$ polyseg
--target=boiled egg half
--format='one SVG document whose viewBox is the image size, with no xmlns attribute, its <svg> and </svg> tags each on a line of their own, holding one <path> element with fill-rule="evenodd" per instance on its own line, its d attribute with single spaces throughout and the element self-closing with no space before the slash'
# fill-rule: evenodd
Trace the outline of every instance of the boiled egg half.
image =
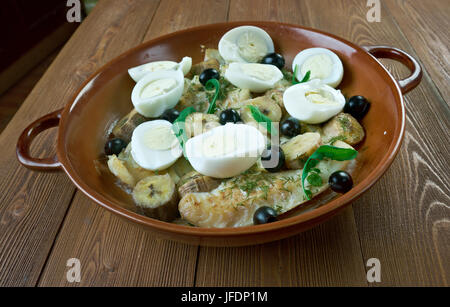
<svg viewBox="0 0 450 307">
<path fill-rule="evenodd" d="M 319 80 L 314 80 L 309 82 L 295 85 L 288 88 L 285 92 L 283 97 L 284 105 L 288 113 L 293 117 L 303 122 L 311 124 L 319 124 L 328 120 L 342 111 L 345 105 L 346 101 L 340 90 L 337 90 L 323 83 Z"/>
<path fill-rule="evenodd" d="M 190 163 L 196 171 L 204 175 L 216 178 L 229 178 L 240 174 L 254 165 L 263 152 L 266 146 L 266 141 L 264 136 L 257 128 L 243 124 L 235 124 L 229 123 L 224 126 L 220 126 L 188 140 L 186 144 L 186 154 Z"/>
<path fill-rule="evenodd" d="M 160 116 L 165 110 L 173 108 L 177 104 L 181 97 L 184 89 L 184 75 L 179 69 L 174 71 L 160 71 L 147 74 L 144 78 L 140 79 L 133 89 L 131 99 L 136 110 L 142 115 L 146 117 L 153 118 Z"/>
<path fill-rule="evenodd" d="M 274 44 L 269 34 L 261 28 L 253 26 L 241 26 L 228 31 L 221 39 L 218 46 L 219 52 L 225 61 L 230 62 L 259 63 L 263 57 L 270 53 L 274 53 Z"/>
<path fill-rule="evenodd" d="M 172 61 L 157 61 L 148 63 L 129 69 L 128 72 L 131 78 L 136 82 L 137 82 L 141 79 L 146 75 L 153 72 L 164 71 L 178 70 L 179 68 L 183 73 L 184 75 L 188 74 L 192 67 L 192 58 L 188 57 L 184 57 L 180 63 Z"/>
<path fill-rule="evenodd" d="M 309 80 L 318 79 L 330 86 L 336 88 L 342 81 L 344 73 L 343 65 L 339 57 L 333 52 L 324 48 L 309 48 L 311 49 L 306 49 L 301 52 L 294 58 L 293 65 L 293 70 L 294 72 L 297 66 L 297 74 L 296 76 L 298 80 L 302 80 L 304 78 L 308 71 L 311 71 Z"/>
<path fill-rule="evenodd" d="M 276 66 L 267 64 L 245 63 L 231 63 L 225 73 L 225 78 L 234 85 L 242 89 L 248 89 L 252 92 L 261 93 L 273 88 L 274 88 L 275 84 L 283 78 L 283 74 Z"/>
<path fill-rule="evenodd" d="M 172 130 L 172 125 L 170 122 L 163 120 L 155 120 L 153 121 L 145 122 L 135 128 L 132 135 L 131 144 L 131 153 L 133 158 L 139 166 L 145 169 L 155 171 L 166 169 L 176 162 L 178 158 L 182 155 L 182 149 Z"/>
</svg>

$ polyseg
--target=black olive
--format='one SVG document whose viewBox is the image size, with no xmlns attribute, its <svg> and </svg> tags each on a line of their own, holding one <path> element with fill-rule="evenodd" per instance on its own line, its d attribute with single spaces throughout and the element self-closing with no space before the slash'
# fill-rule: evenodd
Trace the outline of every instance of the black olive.
<svg viewBox="0 0 450 307">
<path fill-rule="evenodd" d="M 220 124 L 224 125 L 227 123 L 236 123 L 240 121 L 241 121 L 240 115 L 239 114 L 236 110 L 232 109 L 229 109 L 225 110 L 220 113 L 219 120 Z"/>
<path fill-rule="evenodd" d="M 337 171 L 332 174 L 329 178 L 329 184 L 332 190 L 338 193 L 345 193 L 351 190 L 353 186 L 353 182 L 352 178 L 350 174 L 344 171 Z"/>
<path fill-rule="evenodd" d="M 220 74 L 216 69 L 210 68 L 208 69 L 206 69 L 200 74 L 199 79 L 200 83 L 206 86 L 206 83 L 211 79 L 215 79 L 219 80 L 220 78 Z"/>
<path fill-rule="evenodd" d="M 127 143 L 123 140 L 119 138 L 114 138 L 116 139 L 111 139 L 107 141 L 104 148 L 106 156 L 107 155 L 116 155 L 120 154 L 123 149 L 127 147 Z"/>
<path fill-rule="evenodd" d="M 288 137 L 294 137 L 300 134 L 301 134 L 301 126 L 300 122 L 296 119 L 292 117 L 287 119 L 281 123 L 280 130 L 282 134 Z"/>
<path fill-rule="evenodd" d="M 366 98 L 362 96 L 354 96 L 349 99 L 345 105 L 344 110 L 344 112 L 349 114 L 353 116 L 355 118 L 359 120 L 363 119 L 364 117 L 368 112 L 370 108 L 370 104 Z"/>
<path fill-rule="evenodd" d="M 272 146 L 268 148 L 263 152 L 261 159 L 262 166 L 268 171 L 274 173 L 279 171 L 283 168 L 285 161 L 285 155 L 282 149 L 278 146 Z"/>
<path fill-rule="evenodd" d="M 174 109 L 169 109 L 165 111 L 164 112 L 160 118 L 164 120 L 168 121 L 172 123 L 179 117 L 180 113 L 178 110 Z"/>
<path fill-rule="evenodd" d="M 285 65 L 285 60 L 283 56 L 277 53 L 272 53 L 267 55 L 262 59 L 261 63 L 264 64 L 269 64 L 273 65 L 277 67 L 281 70 Z"/>
<path fill-rule="evenodd" d="M 268 223 L 275 222 L 277 217 L 277 213 L 273 208 L 265 206 L 266 207 L 261 207 L 255 211 L 253 219 L 255 225 L 264 224 Z"/>
</svg>

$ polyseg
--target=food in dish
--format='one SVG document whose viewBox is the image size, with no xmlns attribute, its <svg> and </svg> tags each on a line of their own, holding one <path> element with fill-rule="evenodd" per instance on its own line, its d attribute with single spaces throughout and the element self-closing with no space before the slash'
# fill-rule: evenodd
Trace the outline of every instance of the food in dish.
<svg viewBox="0 0 450 307">
<path fill-rule="evenodd" d="M 117 179 L 119 186 L 129 193 L 140 212 L 152 218 L 200 227 L 239 227 L 276 221 L 278 216 L 308 201 L 329 188 L 339 193 L 347 193 L 353 185 L 348 167 L 357 154 L 355 147 L 364 140 L 365 130 L 359 122 L 370 110 L 370 103 L 363 96 L 354 96 L 348 102 L 337 87 L 341 81 L 344 73 L 341 61 L 333 51 L 322 48 L 299 50 L 292 72 L 286 69 L 284 56 L 276 52 L 272 39 L 265 30 L 251 26 L 243 26 L 225 33 L 216 49 L 206 49 L 204 61 L 193 65 L 188 56 L 180 63 L 169 61 L 152 62 L 130 69 L 130 76 L 137 82 L 132 92 L 131 101 L 135 109 L 115 124 L 105 149 L 108 168 Z"/>
<path fill-rule="evenodd" d="M 217 127 L 205 133 L 203 133 L 188 140 L 186 144 L 186 150 L 187 158 L 195 170 L 204 175 L 216 178 L 230 178 L 236 176 L 249 169 L 260 157 L 266 146 L 266 141 L 263 134 L 257 129 L 249 125 L 227 123 L 226 125 Z"/>
<path fill-rule="evenodd" d="M 184 76 L 182 72 L 178 70 L 174 71 L 160 71 L 148 74 L 138 81 L 132 92 L 131 101 L 138 112 L 143 116 L 151 118 L 157 117 L 163 114 L 163 112 L 174 107 L 179 101 L 182 95 L 184 88 Z"/>
<path fill-rule="evenodd" d="M 319 79 L 323 83 L 335 88 L 341 83 L 344 73 L 343 65 L 339 57 L 333 51 L 323 48 L 309 48 L 311 49 L 306 49 L 297 54 L 293 62 L 293 71 L 298 73 L 296 74 L 297 79 L 302 80 L 309 71 L 310 73 L 310 80 Z"/>
<path fill-rule="evenodd" d="M 242 26 L 233 29 L 226 33 L 221 39 L 218 46 L 219 53 L 223 59 L 228 62 L 259 63 L 266 55 L 274 52 L 274 45 L 271 37 L 267 32 L 260 28 L 252 26 Z"/>
<path fill-rule="evenodd" d="M 248 89 L 252 92 L 257 93 L 262 93 L 274 88 L 275 84 L 283 78 L 283 74 L 276 66 L 268 64 L 246 63 L 231 63 L 227 69 L 225 74 L 225 78 L 234 85 L 239 88 L 243 88 Z"/>
<path fill-rule="evenodd" d="M 191 69 L 192 65 L 192 58 L 188 57 L 184 57 L 180 63 L 172 61 L 157 61 L 148 63 L 129 69 L 128 72 L 131 78 L 136 82 L 137 82 L 141 79 L 146 75 L 153 72 L 162 71 L 166 71 L 181 70 L 184 75 L 188 74 Z"/>
<path fill-rule="evenodd" d="M 153 120 L 141 124 L 134 130 L 131 141 L 131 154 L 138 165 L 145 169 L 155 171 L 166 169 L 174 163 L 183 154 L 179 142 L 175 136 L 170 122 L 163 120 Z"/>
<path fill-rule="evenodd" d="M 319 124 L 328 120 L 343 110 L 346 102 L 345 98 L 340 91 L 329 86 L 316 79 L 309 82 L 298 84 L 291 87 L 286 90 L 283 97 L 284 105 L 288 113 L 293 117 L 303 122 L 311 124 Z"/>
</svg>

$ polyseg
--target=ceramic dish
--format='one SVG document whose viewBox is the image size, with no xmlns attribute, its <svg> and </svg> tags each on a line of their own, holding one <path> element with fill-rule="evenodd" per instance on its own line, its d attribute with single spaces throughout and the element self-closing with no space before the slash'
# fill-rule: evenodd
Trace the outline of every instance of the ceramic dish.
<svg viewBox="0 0 450 307">
<path fill-rule="evenodd" d="M 27 127 L 20 137 L 17 146 L 17 155 L 21 164 L 33 170 L 43 171 L 64 170 L 78 188 L 98 204 L 131 222 L 137 224 L 163 238 L 194 244 L 217 246 L 237 246 L 257 244 L 276 240 L 296 234 L 320 223 L 335 215 L 372 186 L 384 173 L 392 163 L 400 147 L 404 132 L 405 116 L 403 96 L 420 83 L 422 73 L 418 62 L 405 52 L 395 48 L 382 46 L 360 47 L 330 34 L 293 25 L 270 22 L 239 22 L 208 25 L 185 30 L 163 36 L 132 49 L 108 63 L 90 77 L 81 87 L 65 107 L 39 119 Z M 342 196 L 330 191 L 324 193 L 305 204 L 281 216 L 277 222 L 255 226 L 215 229 L 184 226 L 160 221 L 137 214 L 131 197 L 113 183 L 114 177 L 101 175 L 95 162 L 103 153 L 103 147 L 109 134 L 110 127 L 131 110 L 130 96 L 135 82 L 127 74 L 128 69 L 150 61 L 165 60 L 178 60 L 187 55 L 192 56 L 194 64 L 203 60 L 203 48 L 215 48 L 222 35 L 231 29 L 243 25 L 255 25 L 267 31 L 273 39 L 277 50 L 285 56 L 287 68 L 299 50 L 314 47 L 328 48 L 337 54 L 343 62 L 345 73 L 344 79 L 339 87 L 345 96 L 360 95 L 370 98 L 372 105 L 369 114 L 361 121 L 367 133 L 364 142 L 360 145 L 356 168 L 353 172 L 354 188 Z M 57 153 L 55 157 L 39 159 L 30 156 L 30 147 L 33 140 L 41 131 L 58 126 Z M 394 79 L 376 58 L 390 58 L 405 64 L 411 71 L 411 76 L 400 81 Z"/>
</svg>

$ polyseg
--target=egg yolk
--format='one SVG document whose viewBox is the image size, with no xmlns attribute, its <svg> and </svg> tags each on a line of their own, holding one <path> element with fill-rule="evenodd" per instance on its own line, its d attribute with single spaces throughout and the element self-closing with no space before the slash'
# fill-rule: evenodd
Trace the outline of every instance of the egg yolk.
<svg viewBox="0 0 450 307">
<path fill-rule="evenodd" d="M 333 66 L 333 62 L 329 55 L 323 54 L 318 54 L 320 55 L 315 55 L 308 58 L 304 63 L 301 68 L 301 72 L 304 76 L 309 71 L 311 71 L 310 79 L 326 79 L 331 74 Z"/>
<path fill-rule="evenodd" d="M 177 82 L 175 79 L 171 78 L 167 78 L 163 79 L 155 80 L 146 85 L 143 89 L 141 93 L 141 98 L 150 98 L 162 95 L 168 92 L 173 89 L 177 86 Z"/>
<path fill-rule="evenodd" d="M 268 52 L 267 44 L 264 39 L 257 34 L 252 32 L 246 32 L 240 36 L 237 40 L 237 44 L 239 52 L 242 58 L 249 62 L 254 62 L 252 63 L 259 62 Z"/>
<path fill-rule="evenodd" d="M 144 145 L 150 149 L 155 150 L 168 150 L 175 146 L 177 142 L 177 140 L 170 126 L 157 126 L 148 130 L 144 135 L 143 139 Z"/>
<path fill-rule="evenodd" d="M 334 99 L 333 95 L 330 93 L 326 91 L 322 90 L 318 90 L 314 91 L 306 92 L 305 96 L 309 101 L 315 104 L 328 104 L 328 105 L 337 103 Z"/>
<path fill-rule="evenodd" d="M 263 81 L 267 81 L 271 80 L 274 76 L 273 70 L 270 66 L 261 64 L 242 64 L 241 68 L 244 74 L 249 76 Z"/>
</svg>

